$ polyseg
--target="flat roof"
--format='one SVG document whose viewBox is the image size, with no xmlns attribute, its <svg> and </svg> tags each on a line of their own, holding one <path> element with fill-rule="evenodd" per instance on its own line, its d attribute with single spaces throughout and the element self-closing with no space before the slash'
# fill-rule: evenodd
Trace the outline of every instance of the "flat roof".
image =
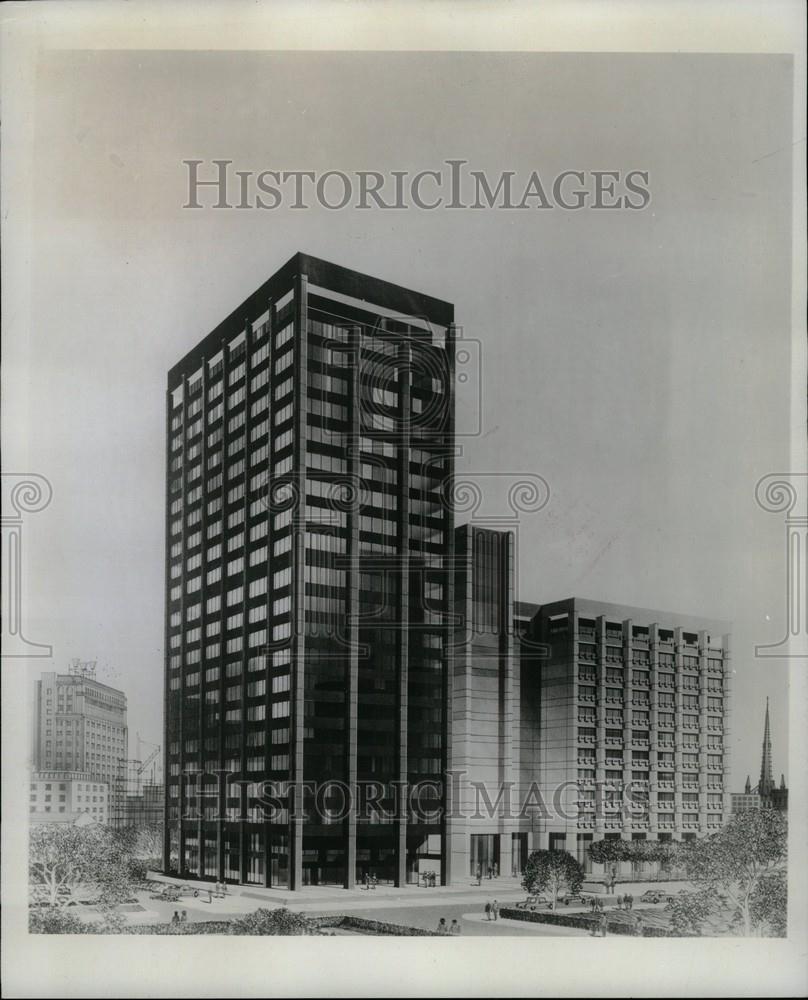
<svg viewBox="0 0 808 1000">
<path fill-rule="evenodd" d="M 643 608 L 572 596 L 555 602 L 543 604 L 539 608 L 541 615 L 551 615 L 574 611 L 589 617 L 603 616 L 620 622 L 630 619 L 636 624 L 642 626 L 657 624 L 663 627 L 681 627 L 693 631 L 730 632 L 732 622 L 722 619 L 701 617 L 669 610 Z"/>
<path fill-rule="evenodd" d="M 170 369 L 168 375 L 169 391 L 181 383 L 183 376 L 193 374 L 204 359 L 213 356 L 225 342 L 245 329 L 246 324 L 265 312 L 270 302 L 283 296 L 292 286 L 295 278 L 300 274 L 305 274 L 311 283 L 321 288 L 354 298 L 377 306 L 396 311 L 404 316 L 419 317 L 441 326 L 449 326 L 454 320 L 454 308 L 452 304 L 442 300 L 369 275 L 364 274 L 298 251 L 278 270 L 205 336 Z"/>
</svg>

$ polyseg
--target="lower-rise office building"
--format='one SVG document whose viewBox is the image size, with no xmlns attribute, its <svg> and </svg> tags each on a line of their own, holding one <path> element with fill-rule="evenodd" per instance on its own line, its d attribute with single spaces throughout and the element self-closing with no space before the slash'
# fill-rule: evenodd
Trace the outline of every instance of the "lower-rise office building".
<svg viewBox="0 0 808 1000">
<path fill-rule="evenodd" d="M 534 847 L 566 849 L 589 868 L 587 846 L 594 840 L 617 838 L 633 840 L 685 840 L 717 832 L 725 821 L 728 804 L 727 784 L 730 659 L 729 636 L 719 623 L 663 612 L 573 598 L 542 606 L 531 622 L 531 635 L 548 649 L 540 670 L 539 779 L 545 798 L 555 801 L 549 817 L 537 821 L 533 837 Z"/>
<path fill-rule="evenodd" d="M 452 766 L 455 810 L 451 822 L 455 873 L 473 876 L 494 866 L 501 874 L 519 873 L 530 850 L 565 849 L 592 871 L 587 846 L 598 839 L 684 840 L 716 832 L 727 818 L 727 790 L 730 641 L 720 624 L 686 616 L 573 598 L 542 606 L 513 601 L 513 538 L 510 534 L 465 526 L 456 530 L 457 571 L 455 588 L 458 626 L 452 696 Z"/>
</svg>

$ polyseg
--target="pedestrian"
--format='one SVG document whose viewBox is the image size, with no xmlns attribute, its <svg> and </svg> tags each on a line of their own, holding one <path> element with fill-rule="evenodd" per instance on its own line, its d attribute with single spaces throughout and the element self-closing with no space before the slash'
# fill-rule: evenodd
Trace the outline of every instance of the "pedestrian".
<svg viewBox="0 0 808 1000">
<path fill-rule="evenodd" d="M 597 898 L 593 895 L 590 900 L 590 909 L 593 914 L 596 912 L 597 906 Z"/>
<path fill-rule="evenodd" d="M 490 921 L 492 918 L 492 908 L 490 902 L 486 902 L 485 909 L 486 919 Z"/>
<path fill-rule="evenodd" d="M 188 917 L 187 916 L 187 910 L 182 909 L 182 912 L 180 920 L 183 923 L 187 922 Z"/>
<path fill-rule="evenodd" d="M 482 864 L 478 862 L 476 872 L 477 880 L 477 884 L 481 886 L 482 876 Z"/>
<path fill-rule="evenodd" d="M 493 872 L 494 878 L 498 878 L 499 873 L 498 864 L 499 863 L 494 862 L 493 867 Z"/>
<path fill-rule="evenodd" d="M 605 912 L 601 912 L 599 919 L 600 927 L 600 936 L 605 938 L 607 935 L 607 918 Z"/>
<path fill-rule="evenodd" d="M 461 928 L 459 923 L 457 919 L 453 919 L 450 929 L 450 934 L 457 935 L 461 934 Z"/>
<path fill-rule="evenodd" d="M 208 889 L 208 901 L 212 906 L 213 896 L 213 891 L 212 889 Z"/>
<path fill-rule="evenodd" d="M 378 881 L 376 876 L 374 872 L 371 877 L 371 887 L 374 891 L 376 889 Z"/>
<path fill-rule="evenodd" d="M 617 908 L 618 910 L 622 910 L 623 904 L 623 897 L 622 895 L 618 895 L 616 901 Z"/>
<path fill-rule="evenodd" d="M 487 870 L 487 876 L 490 881 L 492 878 L 492 869 L 491 865 L 488 865 Z"/>
<path fill-rule="evenodd" d="M 642 916 L 638 913 L 635 917 L 635 926 L 634 931 L 637 936 L 643 936 L 643 920 Z"/>
<path fill-rule="evenodd" d="M 445 935 L 447 934 L 448 930 L 445 917 L 441 917 L 438 923 L 437 930 L 438 934 Z"/>
<path fill-rule="evenodd" d="M 171 919 L 171 924 L 176 924 L 180 922 L 180 917 L 178 911 L 175 910 Z"/>
<path fill-rule="evenodd" d="M 496 899 L 495 899 L 492 905 L 492 909 L 495 921 L 498 920 L 499 905 Z"/>
<path fill-rule="evenodd" d="M 628 894 L 627 898 L 628 904 L 628 910 L 632 910 L 633 909 L 633 905 L 634 899 L 633 894 Z"/>
</svg>

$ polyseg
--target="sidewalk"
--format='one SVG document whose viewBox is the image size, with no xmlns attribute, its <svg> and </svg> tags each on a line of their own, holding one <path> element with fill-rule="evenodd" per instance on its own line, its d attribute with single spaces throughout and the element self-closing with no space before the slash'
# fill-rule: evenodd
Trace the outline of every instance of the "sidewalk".
<svg viewBox="0 0 808 1000">
<path fill-rule="evenodd" d="M 419 906 L 444 904 L 448 901 L 457 902 L 477 902 L 492 898 L 505 898 L 511 901 L 526 896 L 519 878 L 501 877 L 494 879 L 484 879 L 479 887 L 476 881 L 469 879 L 450 886 L 427 888 L 411 885 L 400 887 L 379 884 L 376 889 L 366 889 L 363 885 L 349 890 L 336 886 L 307 886 L 294 892 L 281 888 L 267 888 L 259 886 L 228 885 L 225 900 L 215 900 L 217 907 L 231 899 L 242 899 L 252 910 L 262 903 L 272 906 L 287 906 L 294 909 L 326 908 L 330 911 L 341 908 L 362 906 L 389 905 Z M 178 878 L 149 872 L 149 878 L 167 884 L 190 885 L 200 890 L 200 899 L 214 886 L 208 881 Z M 243 903 L 238 911 L 247 912 Z"/>
<path fill-rule="evenodd" d="M 226 895 L 208 904 L 208 891 L 213 887 L 211 882 L 188 879 L 183 880 L 155 873 L 149 876 L 162 883 L 188 885 L 199 889 L 200 897 L 184 896 L 176 906 L 190 909 L 205 919 L 245 914 L 260 908 L 288 907 L 291 911 L 312 914 L 442 907 L 466 905 L 480 914 L 486 902 L 497 898 L 501 906 L 507 906 L 525 898 L 526 894 L 518 878 L 504 877 L 483 881 L 479 887 L 471 878 L 454 885 L 423 888 L 412 885 L 401 887 L 379 884 L 376 889 L 367 889 L 363 886 L 348 890 L 335 886 L 308 886 L 294 892 L 281 888 L 267 888 L 259 886 L 228 885 Z M 645 906 L 639 896 L 647 887 L 642 883 L 632 885 L 636 910 Z M 573 904 L 568 907 L 559 904 L 559 912 L 578 913 L 589 912 L 588 905 Z M 610 915 L 617 913 L 614 896 L 601 896 Z M 653 883 L 647 888 L 664 889 L 660 883 Z M 675 883 L 675 891 L 683 887 L 681 883 Z"/>
</svg>

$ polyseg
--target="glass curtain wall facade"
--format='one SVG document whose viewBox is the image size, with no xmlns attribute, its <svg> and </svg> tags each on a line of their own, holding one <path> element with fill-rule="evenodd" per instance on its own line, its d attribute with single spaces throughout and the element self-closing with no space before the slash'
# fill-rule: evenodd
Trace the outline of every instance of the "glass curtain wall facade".
<svg viewBox="0 0 808 1000">
<path fill-rule="evenodd" d="M 444 803 L 451 648 L 447 630 L 452 597 L 453 518 L 446 490 L 453 471 L 453 308 L 446 303 L 298 253 L 170 371 L 168 384 L 166 562 L 166 869 L 187 876 L 293 889 L 312 884 L 352 885 L 366 876 L 397 884 L 415 880 L 426 862 L 448 879 L 448 852 L 442 815 L 408 813 L 405 783 L 420 788 L 422 805 L 433 810 Z"/>
</svg>

